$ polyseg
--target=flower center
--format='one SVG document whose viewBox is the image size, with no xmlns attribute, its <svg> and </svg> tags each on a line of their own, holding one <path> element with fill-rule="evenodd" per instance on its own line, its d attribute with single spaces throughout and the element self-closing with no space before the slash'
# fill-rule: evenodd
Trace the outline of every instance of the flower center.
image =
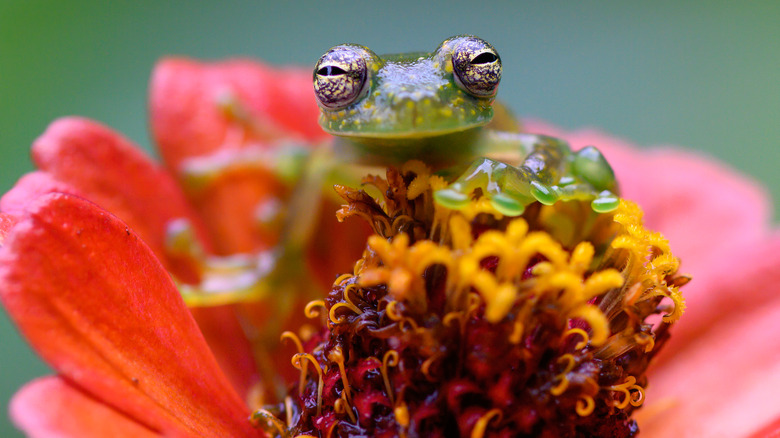
<svg viewBox="0 0 780 438">
<path fill-rule="evenodd" d="M 255 422 L 274 436 L 522 436 L 634 436 L 638 429 L 630 414 L 643 403 L 647 365 L 668 337 L 668 329 L 685 308 L 678 288 L 689 279 L 677 274 L 678 264 L 663 237 L 643 228 L 641 209 L 625 200 L 613 214 L 595 214 L 587 203 L 573 202 L 530 206 L 520 218 L 507 218 L 476 198 L 468 208 L 455 212 L 433 204 L 431 192 L 445 184 L 419 162 L 409 162 L 399 170 L 388 168 L 387 178 L 369 177 L 364 181 L 378 188 L 384 198 L 379 202 L 363 191 L 338 188 L 347 203 L 339 213 L 341 219 L 357 215 L 369 221 L 375 232 L 353 273 L 339 276 L 325 300 L 310 302 L 306 315 L 323 320 L 321 331 L 297 335 L 287 331 L 282 338 L 294 341 L 299 351 L 291 361 L 302 374 L 284 402 L 255 412 Z"/>
</svg>

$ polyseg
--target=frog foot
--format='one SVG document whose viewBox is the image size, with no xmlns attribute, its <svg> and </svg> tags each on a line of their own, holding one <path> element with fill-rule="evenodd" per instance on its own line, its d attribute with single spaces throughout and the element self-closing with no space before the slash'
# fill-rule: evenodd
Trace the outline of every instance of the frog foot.
<svg viewBox="0 0 780 438">
<path fill-rule="evenodd" d="M 552 205 L 560 201 L 591 201 L 591 208 L 598 213 L 604 213 L 616 209 L 619 203 L 619 197 L 613 193 L 615 185 L 614 174 L 606 161 L 597 149 L 591 147 L 585 149 L 572 157 L 572 173 L 558 179 L 555 184 L 545 184 L 537 173 L 527 166 L 514 167 L 488 158 L 484 158 L 474 161 L 463 174 L 446 188 L 434 192 L 434 199 L 438 204 L 450 209 L 461 210 L 470 204 L 475 197 L 477 189 L 496 211 L 510 217 L 521 215 L 525 210 L 526 206 L 536 201 L 544 205 Z"/>
<path fill-rule="evenodd" d="M 526 206 L 535 200 L 534 192 L 528 182 L 532 177 L 531 173 L 488 158 L 482 158 L 473 162 L 465 172 L 455 181 L 446 188 L 434 192 L 434 199 L 438 204 L 450 209 L 461 210 L 471 203 L 477 189 L 496 211 L 506 216 L 520 216 L 524 211 Z M 545 193 L 546 187 L 538 183 L 540 193 Z M 549 197 L 540 196 L 545 200 Z"/>
</svg>

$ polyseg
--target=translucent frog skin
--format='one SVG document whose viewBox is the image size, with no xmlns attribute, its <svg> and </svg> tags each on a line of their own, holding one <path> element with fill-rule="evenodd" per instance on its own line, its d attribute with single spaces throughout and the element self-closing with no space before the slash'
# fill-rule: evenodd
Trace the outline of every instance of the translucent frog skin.
<svg viewBox="0 0 780 438">
<path fill-rule="evenodd" d="M 345 161 L 378 165 L 399 164 L 414 158 L 437 168 L 472 162 L 448 188 L 435 192 L 436 201 L 447 208 L 460 209 L 468 205 L 478 188 L 496 210 L 507 216 L 521 215 L 526 206 L 536 200 L 547 205 L 566 200 L 591 200 L 592 208 L 598 212 L 609 212 L 618 206 L 614 172 L 597 148 L 590 146 L 574 153 L 565 141 L 546 136 L 522 133 L 512 119 L 493 120 L 495 95 L 501 78 L 501 60 L 495 49 L 487 42 L 474 36 L 462 35 L 447 39 L 432 53 L 413 53 L 379 56 L 366 47 L 349 44 L 333 47 L 321 57 L 314 69 L 314 90 L 321 109 L 320 124 L 324 130 L 338 137 L 334 146 L 336 153 Z M 501 154 L 502 162 L 486 157 Z M 505 160 L 508 153 L 514 158 Z"/>
</svg>

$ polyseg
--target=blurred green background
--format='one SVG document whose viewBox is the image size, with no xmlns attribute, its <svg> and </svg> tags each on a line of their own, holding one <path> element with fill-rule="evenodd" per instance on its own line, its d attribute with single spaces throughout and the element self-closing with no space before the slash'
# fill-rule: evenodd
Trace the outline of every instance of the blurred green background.
<svg viewBox="0 0 780 438">
<path fill-rule="evenodd" d="M 151 150 L 146 125 L 146 89 L 149 74 L 157 58 L 171 54 L 213 59 L 235 56 L 260 57 L 271 63 L 312 65 L 322 52 L 340 42 L 358 42 L 380 52 L 431 50 L 446 37 L 460 33 L 474 33 L 490 41 L 500 51 L 505 69 L 499 96 L 520 114 L 545 119 L 567 128 L 595 126 L 641 145 L 672 144 L 698 150 L 731 164 L 766 185 L 774 198 L 777 218 L 780 183 L 780 2 L 670 1 L 640 2 L 541 1 L 524 3 L 508 1 L 486 4 L 474 0 L 430 3 L 423 7 L 410 0 L 372 4 L 334 1 L 310 2 L 197 2 L 15 1 L 1 0 L 0 5 L 0 191 L 7 191 L 19 176 L 32 169 L 27 148 L 52 119 L 66 115 L 83 115 L 102 121 Z M 4 411 L 11 395 L 23 382 L 47 372 L 4 315 L 0 316 L 0 333 L 4 353 L 0 357 L 0 400 Z M 0 415 L 0 436 L 18 436 L 4 415 Z"/>
</svg>

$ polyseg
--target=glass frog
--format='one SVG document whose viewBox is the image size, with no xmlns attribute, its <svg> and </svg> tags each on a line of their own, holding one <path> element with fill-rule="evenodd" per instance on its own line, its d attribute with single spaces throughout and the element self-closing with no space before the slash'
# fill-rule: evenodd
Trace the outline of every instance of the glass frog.
<svg viewBox="0 0 780 438">
<path fill-rule="evenodd" d="M 601 153 L 592 145 L 574 153 L 565 141 L 547 136 L 521 133 L 504 108 L 494 102 L 502 72 L 501 58 L 491 44 L 475 36 L 463 35 L 447 39 L 432 53 L 410 53 L 379 56 L 366 47 L 350 44 L 333 47 L 320 58 L 314 69 L 314 91 L 321 109 L 320 124 L 325 131 L 337 137 L 334 144 L 335 155 L 348 162 L 387 165 L 417 159 L 437 168 L 472 162 L 449 187 L 433 194 L 437 203 L 452 209 L 460 209 L 467 205 L 478 188 L 496 210 L 507 216 L 519 216 L 528 204 L 537 201 L 549 205 L 562 200 L 591 200 L 592 208 L 598 212 L 609 212 L 617 207 L 616 185 L 613 171 Z M 493 121 L 494 109 L 506 116 Z M 500 154 L 501 160 L 490 158 Z"/>
<path fill-rule="evenodd" d="M 324 186 L 357 182 L 355 165 L 400 165 L 410 160 L 420 160 L 453 182 L 433 195 L 438 204 L 451 209 L 464 209 L 478 193 L 487 198 L 494 209 L 506 216 L 520 216 L 528 205 L 537 201 L 547 205 L 566 200 L 589 200 L 595 212 L 609 212 L 618 206 L 613 170 L 595 146 L 573 152 L 565 141 L 547 136 L 524 133 L 511 113 L 495 99 L 502 72 L 501 59 L 494 47 L 478 37 L 463 35 L 447 39 L 431 53 L 413 53 L 379 56 L 366 47 L 352 44 L 339 45 L 327 51 L 316 64 L 313 76 L 314 90 L 320 109 L 320 126 L 335 137 L 331 145 L 310 150 L 285 146 L 271 149 L 276 152 L 248 153 L 235 161 L 225 162 L 208 157 L 205 163 L 194 163 L 185 173 L 190 186 L 206 185 L 222 172 L 256 166 L 273 171 L 284 182 L 295 186 L 281 211 L 286 211 L 277 247 L 263 253 L 226 257 L 200 256 L 204 270 L 203 281 L 197 285 L 181 285 L 182 294 L 190 305 L 207 306 L 262 299 L 269 296 L 290 297 L 311 286 L 293 283 L 309 281 L 301 275 L 303 254 L 311 241 L 317 216 L 313 211 L 319 203 Z M 172 233 L 179 246 L 186 249 L 193 243 L 186 230 Z M 225 111 L 240 120 L 245 116 L 237 102 L 226 100 Z M 262 120 L 250 122 L 264 132 Z M 186 251 L 197 253 L 197 248 Z"/>
</svg>

